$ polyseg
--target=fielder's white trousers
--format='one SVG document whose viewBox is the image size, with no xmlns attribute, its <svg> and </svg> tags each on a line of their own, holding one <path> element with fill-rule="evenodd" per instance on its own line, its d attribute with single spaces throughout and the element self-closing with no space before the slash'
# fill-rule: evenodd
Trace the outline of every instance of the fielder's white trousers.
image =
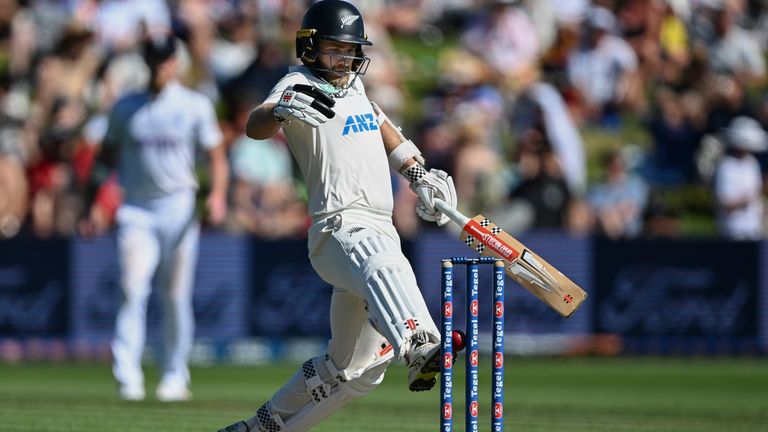
<svg viewBox="0 0 768 432">
<path fill-rule="evenodd" d="M 162 380 L 177 380 L 187 384 L 190 378 L 187 363 L 193 341 L 194 321 L 192 302 L 193 281 L 198 249 L 199 225 L 195 217 L 195 191 L 184 191 L 140 204 L 124 204 L 119 208 L 116 217 L 118 227 L 117 242 L 120 273 L 120 285 L 123 295 L 123 300 L 118 312 L 112 350 L 114 359 L 113 372 L 118 382 L 125 385 L 143 385 L 144 378 L 141 366 L 141 360 L 146 338 L 146 320 L 147 304 L 153 285 L 157 287 L 161 302 L 163 327 Z"/>
</svg>

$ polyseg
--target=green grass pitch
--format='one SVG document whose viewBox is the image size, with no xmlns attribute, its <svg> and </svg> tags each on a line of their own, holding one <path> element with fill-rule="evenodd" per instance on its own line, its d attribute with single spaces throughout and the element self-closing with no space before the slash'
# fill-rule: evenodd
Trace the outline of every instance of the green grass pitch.
<svg viewBox="0 0 768 432">
<path fill-rule="evenodd" d="M 505 431 L 622 431 L 731 432 L 768 430 L 768 359 L 760 358 L 513 358 L 506 361 Z M 253 367 L 219 366 L 192 369 L 194 400 L 190 402 L 163 404 L 151 399 L 158 374 L 155 369 L 148 368 L 148 401 L 129 403 L 118 401 L 108 364 L 58 364 L 36 363 L 16 365 L 0 365 L 0 431 L 72 431 L 212 431 L 249 415 L 295 371 L 296 364 Z M 318 431 L 438 431 L 439 392 L 411 393 L 406 390 L 406 369 L 397 365 L 391 367 L 382 385 L 369 396 L 348 406 L 314 429 Z M 481 364 L 481 431 L 489 431 L 490 365 Z M 455 430 L 463 432 L 463 362 L 461 358 L 455 376 Z"/>
</svg>

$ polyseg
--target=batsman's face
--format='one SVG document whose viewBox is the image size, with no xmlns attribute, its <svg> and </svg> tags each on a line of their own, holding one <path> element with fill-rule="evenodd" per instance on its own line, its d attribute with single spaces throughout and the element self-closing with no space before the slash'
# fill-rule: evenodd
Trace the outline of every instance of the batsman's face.
<svg viewBox="0 0 768 432">
<path fill-rule="evenodd" d="M 345 84 L 353 70 L 353 64 L 356 58 L 358 48 L 356 44 L 347 43 L 327 40 L 320 40 L 318 46 L 318 54 L 317 61 L 320 67 L 327 70 L 328 75 L 326 79 L 333 84 L 340 87 L 342 83 Z"/>
</svg>

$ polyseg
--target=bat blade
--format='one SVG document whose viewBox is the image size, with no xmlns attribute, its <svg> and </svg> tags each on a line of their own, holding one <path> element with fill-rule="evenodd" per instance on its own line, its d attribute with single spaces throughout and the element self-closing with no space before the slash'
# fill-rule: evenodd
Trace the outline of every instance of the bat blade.
<svg viewBox="0 0 768 432">
<path fill-rule="evenodd" d="M 483 256 L 489 256 L 499 258 L 505 261 L 505 271 L 513 279 L 557 312 L 564 317 L 568 317 L 583 303 L 587 296 L 585 291 L 545 260 L 540 257 L 515 238 L 502 230 L 482 215 L 478 215 L 464 223 L 461 238 L 465 244 Z"/>
</svg>

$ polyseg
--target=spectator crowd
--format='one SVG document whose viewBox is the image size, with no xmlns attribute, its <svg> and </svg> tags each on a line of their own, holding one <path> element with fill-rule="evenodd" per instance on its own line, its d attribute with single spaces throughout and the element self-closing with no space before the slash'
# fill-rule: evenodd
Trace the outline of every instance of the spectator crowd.
<svg viewBox="0 0 768 432">
<path fill-rule="evenodd" d="M 768 93 L 766 61 L 768 50 L 768 1 L 753 0 L 358 0 L 373 46 L 366 51 L 372 64 L 363 78 L 369 94 L 421 148 L 430 166 L 450 172 L 456 183 L 460 210 L 469 214 L 483 212 L 512 233 L 535 229 L 595 233 L 615 238 L 681 234 L 680 216 L 668 201 L 669 192 L 705 189 L 713 222 L 723 236 L 736 239 L 765 238 L 763 201 L 768 190 Z M 117 97 L 145 86 L 149 75 L 137 51 L 143 34 L 150 32 L 174 32 L 184 43 L 184 83 L 207 95 L 216 105 L 231 164 L 230 215 L 225 229 L 266 238 L 304 237 L 308 224 L 302 181 L 282 136 L 260 142 L 243 135 L 248 115 L 296 59 L 292 46 L 307 1 L 291 0 L 0 0 L 0 237 L 73 235 L 83 208 L 83 188 L 104 136 L 108 112 Z M 404 237 L 414 236 L 423 228 L 414 212 L 416 198 L 401 177 L 393 174 L 396 224 Z M 97 198 L 109 218 L 120 203 L 120 191 L 115 180 L 104 184 Z M 638 129 L 647 142 L 628 142 L 623 139 L 628 128 Z M 596 134 L 610 137 L 608 146 L 594 146 L 590 138 Z M 398 48 L 416 45 L 419 55 Z"/>
</svg>

